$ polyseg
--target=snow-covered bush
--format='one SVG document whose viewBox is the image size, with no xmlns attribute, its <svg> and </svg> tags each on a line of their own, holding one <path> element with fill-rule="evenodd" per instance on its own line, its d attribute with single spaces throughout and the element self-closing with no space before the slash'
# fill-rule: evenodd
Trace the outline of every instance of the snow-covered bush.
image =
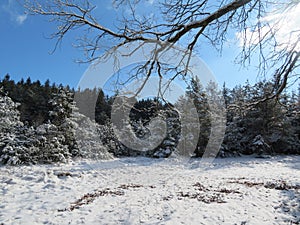
<svg viewBox="0 0 300 225">
<path fill-rule="evenodd" d="M 269 154 L 273 151 L 271 151 L 271 147 L 265 140 L 261 135 L 257 135 L 252 141 L 251 145 L 250 143 L 250 148 L 252 152 L 257 154 L 260 155 L 265 153 Z"/>
<path fill-rule="evenodd" d="M 13 102 L 12 99 L 2 92 L 0 94 L 0 163 L 13 165 L 24 164 L 32 164 L 37 162 L 35 156 L 39 154 L 38 144 L 38 140 L 36 139 L 35 132 L 34 128 L 26 126 L 20 121 L 20 114 L 17 108 L 19 104 Z"/>
<path fill-rule="evenodd" d="M 84 115 L 80 113 L 73 99 L 73 93 L 69 91 L 64 89 L 60 89 L 58 93 L 53 95 L 53 97 L 50 101 L 53 109 L 50 113 L 51 118 L 53 123 L 57 128 L 56 136 L 61 136 L 64 138 L 59 138 L 59 143 L 65 147 L 60 148 L 62 152 L 62 156 L 81 157 L 97 159 L 107 159 L 112 157 L 104 146 L 100 138 L 98 131 L 98 125 L 93 121 Z"/>
<path fill-rule="evenodd" d="M 150 151 L 150 155 L 151 157 L 160 158 L 165 158 L 169 157 L 172 153 L 176 151 L 176 147 L 177 147 L 180 136 L 181 128 L 179 118 L 179 113 L 173 107 L 169 106 L 168 106 L 161 112 L 164 116 L 166 120 L 166 127 L 167 131 L 166 136 L 162 141 L 160 145 L 152 151 Z"/>
<path fill-rule="evenodd" d="M 21 164 L 25 161 L 29 160 L 30 156 L 29 149 L 20 140 L 18 135 L 21 128 L 23 124 L 20 120 L 20 114 L 17 108 L 20 105 L 12 101 L 12 99 L 5 94 L 0 89 L 0 163 L 7 164 Z"/>
<path fill-rule="evenodd" d="M 38 163 L 43 163 L 62 162 L 66 162 L 71 156 L 70 152 L 69 154 L 68 146 L 63 144 L 65 142 L 64 135 L 58 131 L 58 128 L 53 124 L 49 123 L 47 124 L 43 124 L 37 127 L 36 130 L 36 137 L 38 141 L 37 148 L 38 146 L 39 151 L 34 156 L 35 161 Z"/>
<path fill-rule="evenodd" d="M 130 149 L 128 148 L 120 142 L 114 132 L 113 126 L 112 124 L 107 122 L 105 125 L 98 125 L 97 128 L 100 138 L 101 141 L 105 147 L 106 147 L 107 151 L 115 156 L 130 156 Z"/>
<path fill-rule="evenodd" d="M 78 117 L 76 118 L 81 117 L 81 119 L 77 121 L 78 125 L 76 131 L 76 142 L 78 150 L 78 151 L 77 155 L 81 157 L 96 159 L 108 159 L 112 158 L 112 153 L 111 155 L 108 151 L 108 146 L 105 146 L 102 142 L 99 131 L 99 125 L 92 121 L 87 117 L 85 117 L 85 116 L 81 114 L 76 116 Z M 74 112 L 77 113 L 79 112 Z"/>
</svg>

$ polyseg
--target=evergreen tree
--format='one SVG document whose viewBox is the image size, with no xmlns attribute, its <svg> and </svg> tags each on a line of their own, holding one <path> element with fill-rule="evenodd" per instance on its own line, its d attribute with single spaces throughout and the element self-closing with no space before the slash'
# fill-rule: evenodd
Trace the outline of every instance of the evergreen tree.
<svg viewBox="0 0 300 225">
<path fill-rule="evenodd" d="M 68 146 L 68 153 L 70 153 L 72 157 L 80 157 L 104 159 L 112 157 L 108 152 L 107 148 L 103 144 L 100 137 L 98 125 L 90 119 L 84 115 L 80 113 L 73 99 L 74 94 L 70 90 L 60 88 L 57 94 L 53 94 L 53 97 L 50 101 L 53 109 L 50 111 L 51 121 L 57 128 L 57 132 L 56 136 L 62 135 L 64 137 L 59 140 L 62 145 Z"/>
<path fill-rule="evenodd" d="M 31 156 L 33 152 L 38 151 L 33 144 L 32 146 L 33 141 L 30 139 L 32 136 L 32 130 L 26 128 L 20 120 L 20 114 L 17 108 L 20 105 L 14 102 L 13 102 L 11 98 L 6 95 L 1 89 L 0 92 L 0 163 L 13 165 L 27 163 L 33 163 Z"/>
<path fill-rule="evenodd" d="M 187 93 L 188 97 L 192 99 L 195 106 L 197 110 L 198 116 L 198 121 L 195 121 L 192 126 L 196 126 L 196 123 L 198 122 L 200 126 L 200 130 L 197 147 L 195 151 L 196 157 L 201 157 L 206 149 L 211 131 L 211 121 L 210 108 L 208 100 L 209 96 L 207 94 L 207 90 L 204 90 L 201 84 L 199 79 L 196 77 L 196 78 L 191 80 L 191 84 L 188 88 Z M 188 118 L 192 121 L 194 121 L 192 118 Z"/>
<path fill-rule="evenodd" d="M 40 125 L 36 128 L 36 138 L 38 139 L 38 143 L 37 147 L 39 148 L 39 153 L 34 156 L 36 161 L 39 163 L 44 163 L 63 162 L 67 162 L 71 157 L 68 147 L 69 146 L 65 144 L 65 138 L 63 133 L 61 133 L 59 129 L 53 124 L 49 122 L 49 123 L 44 124 Z"/>
<path fill-rule="evenodd" d="M 72 112 L 76 108 L 75 103 L 73 100 L 74 93 L 71 92 L 61 87 L 60 86 L 57 93 L 52 93 L 52 98 L 49 102 L 51 106 L 51 110 L 49 113 L 51 123 L 57 127 L 58 131 L 58 135 L 64 136 L 62 140 L 60 138 L 61 144 L 68 146 L 69 151 L 73 156 L 77 156 L 78 148 L 76 144 L 75 137 L 73 130 L 76 129 L 76 123 L 74 122 L 74 118 L 71 118 Z"/>
<path fill-rule="evenodd" d="M 249 108 L 242 107 L 252 102 L 266 98 L 272 89 L 272 85 L 267 82 L 259 82 L 252 87 L 248 84 L 242 87 L 237 87 L 233 89 L 231 93 L 233 101 L 232 102 L 233 108 L 229 109 L 229 114 L 234 115 L 232 120 L 228 121 L 226 134 L 224 140 L 222 149 L 223 154 L 235 154 L 239 153 L 246 154 L 262 154 L 283 153 L 287 153 L 291 152 L 291 149 L 295 149 L 295 146 L 293 147 L 295 140 L 295 134 L 294 136 L 291 122 L 288 116 L 288 109 L 282 104 L 287 102 L 288 97 L 284 96 L 280 99 L 274 99 L 262 101 Z"/>
</svg>

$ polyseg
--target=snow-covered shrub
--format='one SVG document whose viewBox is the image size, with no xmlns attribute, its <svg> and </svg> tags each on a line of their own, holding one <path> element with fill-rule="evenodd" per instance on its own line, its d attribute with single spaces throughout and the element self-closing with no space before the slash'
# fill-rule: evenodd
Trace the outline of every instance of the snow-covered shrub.
<svg viewBox="0 0 300 225">
<path fill-rule="evenodd" d="M 108 159 L 112 158 L 112 154 L 108 153 L 108 148 L 102 143 L 99 132 L 99 125 L 92 121 L 87 117 L 81 114 L 80 116 L 81 118 L 78 122 L 76 132 L 76 142 L 78 150 L 78 151 L 77 155 L 81 157 L 96 159 Z M 79 116 L 78 114 L 77 119 Z"/>
<path fill-rule="evenodd" d="M 65 162 L 69 159 L 70 159 L 71 155 L 70 153 L 67 145 L 63 144 L 65 141 L 64 135 L 62 134 L 54 124 L 49 123 L 47 124 L 43 124 L 37 127 L 36 130 L 36 137 L 38 141 L 38 145 L 36 146 L 40 149 L 39 150 L 34 156 L 35 161 L 39 163 Z"/>
<path fill-rule="evenodd" d="M 271 147 L 265 140 L 261 135 L 257 135 L 252 141 L 252 143 L 250 145 L 251 152 L 259 155 L 267 153 L 270 154 L 271 152 Z"/>
<path fill-rule="evenodd" d="M 97 128 L 100 138 L 101 141 L 106 148 L 108 152 L 113 154 L 115 156 L 129 156 L 130 154 L 130 149 L 123 145 L 118 139 L 114 132 L 114 131 L 113 127 L 111 123 L 107 123 L 104 125 L 98 125 Z"/>
<path fill-rule="evenodd" d="M 69 91 L 64 89 L 60 89 L 58 93 L 53 95 L 53 97 L 50 101 L 53 109 L 50 113 L 52 119 L 52 123 L 57 127 L 56 136 L 61 146 L 59 149 L 62 151 L 60 156 L 69 157 L 81 157 L 97 159 L 107 159 L 113 157 L 108 152 L 107 148 L 103 144 L 97 131 L 99 126 L 93 121 L 84 115 L 80 113 L 73 99 L 73 93 Z"/>
<path fill-rule="evenodd" d="M 25 128 L 20 120 L 20 114 L 17 108 L 20 105 L 12 101 L 12 99 L 5 94 L 0 90 L 0 163 L 7 164 L 13 164 L 11 165 L 30 163 L 32 162 L 31 156 L 31 152 L 35 152 L 35 148 L 29 144 L 30 142 L 29 138 L 21 134 L 23 133 Z"/>
<path fill-rule="evenodd" d="M 169 107 L 165 109 L 161 112 L 164 116 L 166 120 L 166 136 L 162 141 L 160 145 L 152 151 L 148 152 L 150 157 L 161 158 L 166 158 L 170 156 L 176 149 L 180 137 L 181 125 L 180 127 L 179 115 L 178 113 L 173 107 L 169 106 Z"/>
</svg>

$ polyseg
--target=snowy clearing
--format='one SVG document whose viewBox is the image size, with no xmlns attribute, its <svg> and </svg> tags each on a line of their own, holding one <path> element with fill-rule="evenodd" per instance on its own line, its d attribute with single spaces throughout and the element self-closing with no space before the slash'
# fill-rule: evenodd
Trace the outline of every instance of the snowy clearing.
<svg viewBox="0 0 300 225">
<path fill-rule="evenodd" d="M 18 167 L 4 166 L 0 167 L 0 190 L 1 194 L 0 207 L 0 224 L 134 224 L 257 224 L 300 224 L 300 156 L 280 156 L 264 159 L 251 157 L 216 159 L 207 169 L 201 169 L 195 160 L 191 167 L 184 166 L 172 159 L 125 158 L 106 161 L 77 161 L 66 164 L 27 166 Z"/>
</svg>

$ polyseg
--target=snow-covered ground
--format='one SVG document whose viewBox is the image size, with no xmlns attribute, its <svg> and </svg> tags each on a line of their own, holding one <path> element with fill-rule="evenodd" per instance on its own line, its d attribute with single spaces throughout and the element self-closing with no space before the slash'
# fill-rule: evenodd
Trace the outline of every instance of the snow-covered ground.
<svg viewBox="0 0 300 225">
<path fill-rule="evenodd" d="M 249 157 L 237 158 L 217 159 L 207 168 L 198 167 L 197 161 L 193 162 L 192 166 L 184 166 L 172 159 L 125 158 L 108 161 L 77 161 L 66 164 L 11 167 L 4 166 L 0 167 L 0 224 L 98 224 L 210 224 L 299 224 L 300 220 L 300 156 L 282 156 L 266 159 Z"/>
</svg>

